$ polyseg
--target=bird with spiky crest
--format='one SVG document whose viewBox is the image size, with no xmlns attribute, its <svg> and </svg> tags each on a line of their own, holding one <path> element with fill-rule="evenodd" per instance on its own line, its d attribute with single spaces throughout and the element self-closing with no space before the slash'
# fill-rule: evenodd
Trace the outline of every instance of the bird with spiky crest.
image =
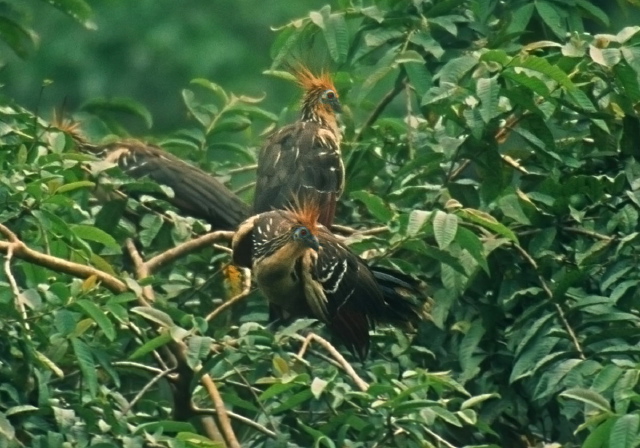
<svg viewBox="0 0 640 448">
<path fill-rule="evenodd" d="M 287 208 L 296 199 L 317 204 L 320 213 L 319 222 L 329 228 L 333 221 L 336 209 L 336 203 L 343 191 L 345 175 L 340 149 L 341 137 L 336 115 L 341 109 L 337 91 L 330 76 L 326 71 L 316 76 L 306 67 L 298 66 L 293 71 L 299 85 L 304 91 L 300 116 L 297 121 L 275 131 L 262 148 L 259 154 L 254 206 L 255 213 Z"/>
<path fill-rule="evenodd" d="M 364 359 L 369 351 L 370 341 L 369 331 L 378 323 L 389 323 L 406 328 L 428 316 L 422 305 L 416 298 L 418 294 L 408 282 L 406 294 L 397 289 L 402 280 L 389 273 L 390 284 L 379 280 L 363 260 L 356 255 L 324 226 L 318 222 L 321 211 L 319 204 L 306 202 L 291 209 L 266 212 L 253 216 L 241 224 L 232 242 L 234 264 L 239 266 L 251 268 L 257 284 L 270 303 L 278 306 L 292 317 L 312 317 L 324 322 L 333 333 L 354 353 Z"/>
</svg>

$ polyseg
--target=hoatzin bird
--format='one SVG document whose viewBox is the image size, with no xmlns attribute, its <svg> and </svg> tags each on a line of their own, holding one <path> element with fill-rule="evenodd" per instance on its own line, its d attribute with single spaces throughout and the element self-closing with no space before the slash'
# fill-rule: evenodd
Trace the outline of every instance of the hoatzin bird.
<svg viewBox="0 0 640 448">
<path fill-rule="evenodd" d="M 412 285 L 390 271 L 383 273 L 386 278 L 378 279 L 365 263 L 318 221 L 320 211 L 316 204 L 295 210 L 279 210 L 261 213 L 250 218 L 241 224 L 232 242 L 234 264 L 252 269 L 259 287 L 268 300 L 294 317 L 314 317 L 327 324 L 330 330 L 339 337 L 352 352 L 364 359 L 368 352 L 370 343 L 369 332 L 377 322 L 409 327 L 426 316 L 422 305 L 415 300 L 416 292 Z"/>
<path fill-rule="evenodd" d="M 180 159 L 157 146 L 136 141 L 127 141 L 101 145 L 90 144 L 79 131 L 77 123 L 66 123 L 64 121 L 57 126 L 72 137 L 81 151 L 92 154 L 106 161 L 117 164 L 127 174 L 134 178 L 148 177 L 156 183 L 172 188 L 174 197 L 162 197 L 181 211 L 193 217 L 204 219 L 216 230 L 233 230 L 250 215 L 249 208 L 241 199 L 215 178 L 202 170 Z"/>
<path fill-rule="evenodd" d="M 308 69 L 301 67 L 294 71 L 299 84 L 304 90 L 300 119 L 274 132 L 259 152 L 256 187 L 254 201 L 254 212 L 259 213 L 277 209 L 283 209 L 291 205 L 294 199 L 304 202 L 309 200 L 318 204 L 320 212 L 319 222 L 330 229 L 335 214 L 336 202 L 343 190 L 345 174 L 340 152 L 341 134 L 337 123 L 336 114 L 341 108 L 337 92 L 327 72 L 315 77 Z"/>
</svg>

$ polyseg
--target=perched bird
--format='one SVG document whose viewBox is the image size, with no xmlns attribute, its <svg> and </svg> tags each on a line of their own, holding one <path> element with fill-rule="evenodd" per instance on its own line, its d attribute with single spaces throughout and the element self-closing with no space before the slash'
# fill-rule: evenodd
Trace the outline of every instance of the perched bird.
<svg viewBox="0 0 640 448">
<path fill-rule="evenodd" d="M 427 315 L 416 298 L 417 293 L 412 284 L 394 275 L 393 271 L 379 270 L 379 279 L 366 264 L 324 226 L 318 222 L 320 210 L 316 203 L 311 206 L 305 205 L 298 209 L 278 210 L 263 213 L 253 216 L 241 224 L 232 242 L 234 264 L 252 269 L 258 286 L 271 304 L 275 304 L 293 317 L 314 317 L 327 324 L 330 330 L 340 338 L 351 351 L 363 358 L 367 355 L 370 343 L 369 332 L 376 323 L 389 323 L 407 328 Z"/>
<path fill-rule="evenodd" d="M 147 177 L 160 185 L 170 187 L 173 191 L 173 197 L 162 197 L 182 212 L 188 215 L 205 220 L 216 230 L 233 230 L 250 215 L 250 209 L 245 202 L 214 177 L 202 170 L 182 160 L 157 146 L 137 141 L 130 140 L 103 145 L 90 144 L 79 130 L 77 123 L 62 122 L 56 125 L 73 138 L 80 150 L 112 163 L 116 163 L 125 173 L 134 178 Z"/>
<path fill-rule="evenodd" d="M 317 76 L 303 66 L 294 71 L 298 82 L 304 91 L 300 119 L 274 132 L 261 149 L 258 159 L 257 177 L 253 211 L 257 213 L 290 207 L 294 198 L 303 202 L 309 200 L 318 204 L 320 212 L 319 222 L 329 228 L 334 218 L 337 200 L 343 192 L 345 175 L 340 149 L 341 135 L 335 114 L 341 110 L 338 94 L 329 75 L 325 73 Z"/>
</svg>

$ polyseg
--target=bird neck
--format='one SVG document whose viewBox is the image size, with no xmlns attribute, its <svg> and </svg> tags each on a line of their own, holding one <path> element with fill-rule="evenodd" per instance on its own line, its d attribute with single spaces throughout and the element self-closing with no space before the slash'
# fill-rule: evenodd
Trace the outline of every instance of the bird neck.
<svg viewBox="0 0 640 448">
<path fill-rule="evenodd" d="M 330 106 L 319 102 L 319 100 L 307 99 L 303 103 L 301 114 L 301 121 L 313 122 L 318 124 L 322 127 L 327 129 L 336 135 L 339 135 L 339 129 L 335 113 L 333 111 Z"/>
</svg>

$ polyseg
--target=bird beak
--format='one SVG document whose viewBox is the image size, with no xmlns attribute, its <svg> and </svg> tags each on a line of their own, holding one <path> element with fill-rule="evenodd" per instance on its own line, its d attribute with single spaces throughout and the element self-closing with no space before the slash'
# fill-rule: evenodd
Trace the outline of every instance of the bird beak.
<svg viewBox="0 0 640 448">
<path fill-rule="evenodd" d="M 339 101 L 337 100 L 335 100 L 331 102 L 331 105 L 335 113 L 341 113 L 342 111 L 342 107 Z"/>
<path fill-rule="evenodd" d="M 316 236 L 312 235 L 309 235 L 308 237 L 304 239 L 305 245 L 310 248 L 318 252 L 320 247 L 320 244 Z"/>
</svg>

